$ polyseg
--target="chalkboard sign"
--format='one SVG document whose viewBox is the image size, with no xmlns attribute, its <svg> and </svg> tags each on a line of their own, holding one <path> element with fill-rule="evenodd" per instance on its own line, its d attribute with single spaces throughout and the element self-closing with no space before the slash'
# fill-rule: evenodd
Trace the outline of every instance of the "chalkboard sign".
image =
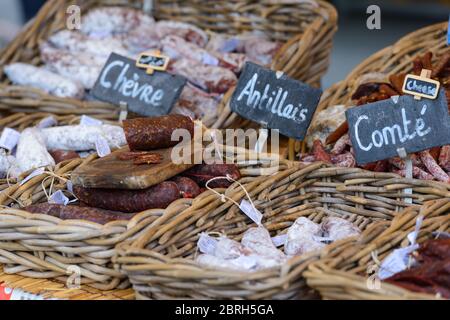
<svg viewBox="0 0 450 320">
<path fill-rule="evenodd" d="M 402 89 L 404 93 L 405 93 L 430 99 L 436 99 L 439 91 L 440 86 L 439 82 L 431 79 L 419 76 L 408 74 L 405 78 Z"/>
<path fill-rule="evenodd" d="M 118 105 L 122 102 L 127 103 L 129 111 L 136 113 L 143 116 L 158 116 L 168 114 L 177 100 L 186 83 L 186 78 L 157 71 L 152 75 L 148 75 L 146 71 L 138 68 L 135 61 L 113 53 L 109 58 L 102 70 L 91 93 L 97 99 Z"/>
<path fill-rule="evenodd" d="M 450 144 L 450 121 L 446 97 L 444 90 L 440 90 L 437 100 L 415 100 L 413 96 L 408 95 L 396 97 L 347 110 L 346 115 L 349 126 L 349 131 L 356 158 L 357 164 L 363 164 L 380 160 L 396 157 L 398 148 L 404 148 L 408 154 L 438 146 Z"/>
<path fill-rule="evenodd" d="M 278 129 L 283 135 L 300 140 L 304 138 L 307 130 L 317 106 L 322 92 L 320 89 L 313 88 L 299 81 L 289 78 L 281 72 L 276 72 L 253 63 L 247 62 L 241 74 L 236 88 L 233 94 L 230 105 L 232 110 L 245 118 L 267 126 L 272 129 Z"/>
<path fill-rule="evenodd" d="M 166 56 L 164 56 L 157 52 L 152 52 L 154 53 L 142 53 L 138 58 L 136 63 L 136 67 L 150 69 L 152 72 L 149 73 L 153 73 L 153 70 L 164 71 L 167 69 L 168 64 L 170 60 L 170 58 Z"/>
</svg>

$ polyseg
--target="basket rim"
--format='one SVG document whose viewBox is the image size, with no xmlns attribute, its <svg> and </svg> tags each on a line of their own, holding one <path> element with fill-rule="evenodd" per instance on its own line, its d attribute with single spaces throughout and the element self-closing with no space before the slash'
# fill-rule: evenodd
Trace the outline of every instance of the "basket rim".
<svg viewBox="0 0 450 320">
<path fill-rule="evenodd" d="M 415 292 L 380 280 L 380 287 L 376 290 L 370 290 L 366 284 L 367 279 L 359 273 L 352 272 L 350 268 L 358 268 L 369 265 L 370 261 L 366 261 L 366 254 L 361 251 L 374 253 L 383 248 L 383 255 L 389 254 L 396 249 L 406 245 L 404 240 L 409 232 L 414 231 L 416 219 L 422 215 L 435 231 L 443 227 L 450 228 L 450 197 L 441 199 L 429 201 L 418 207 L 410 207 L 406 209 L 386 226 L 376 222 L 372 228 L 380 230 L 374 239 L 363 237 L 334 253 L 319 261 L 313 262 L 305 273 L 309 285 L 320 291 L 326 291 L 321 288 L 338 288 L 340 293 L 346 292 L 352 298 L 360 298 L 364 295 L 373 299 L 443 299 L 438 296 L 426 293 Z M 350 262 L 344 261 L 345 257 L 349 257 L 352 252 L 358 252 L 357 257 Z M 425 234 L 425 239 L 421 238 L 419 241 L 428 239 L 431 234 Z M 437 215 L 433 214 L 437 210 L 442 211 Z M 351 290 L 359 292 L 352 295 Z M 345 289 L 347 284 L 350 291 Z M 355 248 L 350 248 L 352 244 Z"/>
<path fill-rule="evenodd" d="M 443 29 L 447 30 L 449 22 L 447 21 L 443 21 L 419 29 L 408 33 L 392 44 L 381 49 L 372 54 L 361 62 L 350 71 L 345 78 L 335 83 L 325 90 L 319 103 L 316 114 L 321 111 L 329 107 L 336 105 L 335 100 L 338 100 L 339 94 L 351 87 L 351 83 L 355 81 L 361 76 L 365 74 L 366 67 L 379 57 L 383 57 L 389 54 L 394 54 L 399 51 L 398 47 L 413 40 L 416 37 L 421 34 L 430 32 L 437 29 Z M 339 101 L 346 106 L 349 107 L 348 101 Z M 391 72 L 383 73 L 387 76 L 391 74 Z M 352 93 L 347 93 L 346 96 L 347 96 Z"/>
<path fill-rule="evenodd" d="M 269 1 L 261 2 L 274 8 L 282 8 L 286 6 L 295 6 L 310 9 L 318 16 L 305 27 L 303 32 L 289 38 L 295 40 L 289 46 L 289 41 L 284 41 L 274 58 L 270 67 L 274 70 L 282 70 L 296 78 L 305 78 L 304 81 L 309 81 L 318 87 L 321 77 L 328 67 L 332 38 L 337 29 L 337 23 L 338 15 L 336 9 L 332 4 L 322 0 L 311 0 L 318 5 L 316 9 L 307 2 L 292 1 L 288 0 L 280 4 L 274 4 Z M 112 104 L 104 102 L 80 100 L 55 97 L 40 90 L 25 86 L 21 86 L 22 92 L 3 100 L 10 105 L 13 110 L 18 111 L 34 112 L 35 107 L 41 108 L 45 106 L 46 110 L 59 111 L 56 105 L 60 103 L 65 103 L 72 108 L 71 113 L 83 112 L 79 108 L 87 108 L 90 114 L 102 113 L 112 119 L 117 119 L 119 115 L 119 110 L 109 110 L 116 107 Z M 3 66 L 16 60 L 15 55 L 20 48 L 32 48 L 36 44 L 30 40 L 30 33 L 36 33 L 49 16 L 55 14 L 53 7 L 66 3 L 69 0 L 49 0 L 41 9 L 35 18 L 29 22 L 15 38 L 0 53 L 0 75 L 4 76 L 2 70 Z M 229 127 L 236 123 L 241 123 L 242 119 L 234 115 L 228 107 L 226 99 L 220 102 L 215 117 L 206 116 L 202 120 L 211 123 L 211 127 Z M 294 67 L 290 64 L 296 60 L 301 61 L 313 65 L 317 64 L 315 73 L 319 76 L 312 75 L 309 69 Z M 6 83 L 6 78 L 0 86 L 6 93 L 12 88 L 17 87 Z M 318 47 L 322 47 L 323 51 L 329 53 L 325 55 L 317 53 Z M 27 97 L 19 106 L 15 99 Z M 316 37 L 322 40 L 312 48 Z M 31 98 L 28 92 L 34 92 L 36 96 Z M 270 15 L 270 11 L 266 10 L 265 14 Z M 229 92 L 235 90 L 230 87 Z M 324 29 L 330 32 L 323 33 Z M 247 1 L 237 1 L 245 3 Z M 28 101 L 24 106 L 24 101 Z M 307 45 L 306 40 L 310 41 Z M 296 59 L 291 56 L 295 55 Z"/>
</svg>

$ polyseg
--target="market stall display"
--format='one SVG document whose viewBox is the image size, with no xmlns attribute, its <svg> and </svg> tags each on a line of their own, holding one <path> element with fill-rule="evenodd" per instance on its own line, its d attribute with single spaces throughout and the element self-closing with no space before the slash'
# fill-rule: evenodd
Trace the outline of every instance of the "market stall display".
<svg viewBox="0 0 450 320">
<path fill-rule="evenodd" d="M 71 266 L 77 266 L 81 269 L 82 284 L 87 284 L 103 290 L 108 290 L 125 287 L 129 285 L 125 276 L 113 268 L 111 261 L 115 245 L 144 231 L 146 227 L 154 222 L 156 217 L 186 209 L 185 199 L 196 197 L 202 191 L 199 187 L 205 187 L 205 180 L 220 175 L 227 174 L 237 180 L 242 176 L 245 179 L 285 169 L 288 162 L 279 159 L 279 155 L 261 154 L 255 155 L 250 151 L 231 148 L 231 152 L 253 161 L 235 164 L 213 165 L 198 165 L 187 172 L 185 177 L 175 177 L 177 171 L 171 170 L 164 180 L 149 188 L 138 190 L 119 190 L 86 188 L 71 180 L 71 175 L 74 169 L 86 168 L 108 157 L 99 159 L 95 150 L 74 159 L 65 160 L 55 165 L 46 166 L 35 175 L 31 169 L 17 177 L 17 182 L 6 177 L 3 181 L 0 203 L 11 207 L 1 210 L 0 218 L 5 224 L 0 262 L 4 265 L 4 273 L 17 273 L 28 277 L 53 278 L 63 281 L 67 279 L 66 270 Z M 40 124 L 49 115 L 45 114 L 40 119 L 33 115 L 32 119 L 17 121 L 14 128 L 26 131 L 31 129 L 26 126 Z M 126 158 L 118 161 L 120 165 L 128 166 L 136 160 L 142 160 L 142 153 L 147 151 L 122 152 L 119 148 L 120 155 L 127 154 Z M 127 144 L 126 140 L 137 142 L 142 141 L 139 137 L 135 140 L 137 131 L 125 129 L 123 136 L 123 144 Z M 82 141 L 78 139 L 60 139 L 53 142 L 69 145 L 78 150 Z M 159 164 L 149 163 L 147 158 L 144 162 L 131 165 L 141 168 L 150 168 Z M 72 126 L 58 126 L 56 122 L 52 128 L 34 130 L 57 130 L 65 132 Z M 227 187 L 232 183 L 226 181 L 214 187 Z M 95 143 L 81 146 L 84 150 L 95 147 Z M 11 225 L 17 225 L 18 229 L 10 234 Z M 158 118 L 144 120 L 156 122 Z M 105 124 L 96 123 L 99 129 Z M 77 198 L 84 203 L 74 203 Z M 10 119 L 13 123 L 15 119 L 11 115 Z M 70 121 L 75 121 L 76 117 L 71 117 Z M 110 156 L 115 158 L 114 151 Z M 144 121 L 138 119 L 131 122 Z M 90 118 L 91 122 L 97 119 Z M 187 170 L 191 165 L 181 171 Z"/>
<path fill-rule="evenodd" d="M 142 234 L 133 241 L 126 241 L 117 246 L 117 256 L 114 261 L 123 273 L 127 275 L 134 287 L 137 299 L 166 299 L 179 298 L 202 299 L 286 299 L 311 297 L 302 274 L 310 263 L 324 257 L 334 248 L 343 247 L 348 240 L 353 244 L 354 237 L 336 241 L 326 246 L 312 236 L 333 238 L 346 229 L 345 234 L 356 236 L 359 230 L 365 230 L 375 221 L 388 221 L 395 217 L 400 209 L 409 206 L 403 199 L 409 196 L 400 190 L 413 186 L 414 202 L 433 198 L 448 197 L 448 185 L 438 182 L 403 179 L 392 173 L 373 173 L 356 168 L 330 167 L 318 161 L 305 167 L 297 162 L 293 168 L 281 171 L 271 177 L 261 177 L 245 183 L 241 186 L 234 184 L 224 193 L 205 192 L 189 203 L 189 208 L 177 214 L 167 215 L 160 218 Z M 287 245 L 281 240 L 284 250 L 277 250 L 267 241 L 267 231 L 265 236 L 266 245 L 271 245 L 275 256 L 279 256 L 282 262 L 276 259 L 262 259 L 260 268 L 253 260 L 248 261 L 248 256 L 255 256 L 255 248 L 249 249 L 245 240 L 251 230 L 257 230 L 258 220 L 273 238 L 292 233 L 289 229 L 298 218 L 298 224 L 306 217 L 314 228 L 328 231 L 301 238 L 297 245 Z M 225 248 L 231 245 L 243 256 L 226 258 L 215 250 L 204 256 L 200 256 L 204 249 L 198 248 L 202 232 L 206 232 L 211 237 L 224 236 L 228 239 L 224 243 Z M 289 247 L 299 247 L 301 253 L 306 242 L 323 251 L 313 250 L 286 260 L 285 253 L 296 252 Z M 344 218 L 352 223 L 331 232 L 333 217 Z M 429 189 L 420 187 L 430 183 L 435 184 L 437 196 L 418 194 Z M 243 206 L 243 200 L 249 201 L 249 195 L 260 214 Z M 216 249 L 221 247 L 219 237 Z M 321 228 L 314 223 L 322 224 Z M 292 240 L 299 238 L 293 235 Z M 272 268 L 261 268 L 268 265 Z M 231 253 L 231 249 L 224 252 Z"/>
<path fill-rule="evenodd" d="M 427 202 L 424 206 L 408 208 L 403 213 L 398 215 L 389 223 L 374 224 L 371 231 L 367 233 L 356 242 L 349 242 L 344 246 L 335 250 L 327 259 L 310 265 L 309 270 L 305 274 L 309 285 L 320 292 L 321 296 L 326 299 L 440 299 L 449 297 L 448 270 L 448 240 L 450 228 L 450 218 L 449 213 L 450 203 L 448 199 Z M 423 222 L 417 222 L 423 216 Z"/>
<path fill-rule="evenodd" d="M 397 43 L 378 52 L 364 61 L 349 74 L 345 80 L 336 84 L 326 91 L 323 96 L 309 130 L 307 141 L 311 152 L 300 152 L 300 161 L 310 162 L 320 160 L 329 162 L 342 167 L 356 167 L 355 154 L 348 133 L 348 126 L 345 116 L 345 110 L 354 106 L 358 106 L 387 99 L 404 94 L 403 87 L 404 79 L 407 74 L 420 75 L 423 69 L 430 70 L 431 78 L 441 83 L 448 101 L 448 68 L 450 52 L 446 46 L 446 40 L 448 23 L 441 23 L 418 30 L 400 39 Z M 413 177 L 418 179 L 450 182 L 447 168 L 449 145 L 445 145 L 416 153 L 411 155 L 413 163 Z M 369 163 L 360 166 L 365 169 L 377 172 L 393 172 L 405 177 L 406 171 L 406 165 L 404 160 L 398 157 Z M 413 40 L 421 39 L 420 43 Z"/>
<path fill-rule="evenodd" d="M 67 19 L 62 13 L 70 2 L 59 0 L 53 0 L 46 3 L 34 21 L 2 52 L 0 63 L 3 68 L 1 91 L 2 110 L 31 112 L 42 111 L 57 113 L 87 114 L 117 120 L 119 113 L 118 107 L 89 99 L 79 100 L 86 93 L 80 87 L 88 90 L 92 88 L 103 65 L 111 52 L 136 59 L 140 52 L 157 49 L 172 59 L 168 70 L 186 77 L 192 85 L 187 86 L 173 112 L 203 119 L 206 126 L 222 128 L 231 126 L 237 119 L 227 106 L 229 95 L 225 93 L 234 86 L 244 61 L 249 60 L 283 71 L 290 76 L 320 87 L 320 78 L 327 69 L 332 37 L 336 29 L 336 12 L 330 4 L 322 0 L 304 2 L 290 1 L 279 4 L 266 3 L 218 2 L 213 5 L 207 1 L 193 3 L 186 1 L 153 1 L 152 17 L 142 12 L 143 1 L 115 1 L 115 7 L 106 7 L 109 1 L 78 1 L 84 19 L 80 30 L 63 30 Z M 37 77 L 45 80 L 36 82 Z M 19 85 L 12 85 L 11 81 Z"/>
</svg>

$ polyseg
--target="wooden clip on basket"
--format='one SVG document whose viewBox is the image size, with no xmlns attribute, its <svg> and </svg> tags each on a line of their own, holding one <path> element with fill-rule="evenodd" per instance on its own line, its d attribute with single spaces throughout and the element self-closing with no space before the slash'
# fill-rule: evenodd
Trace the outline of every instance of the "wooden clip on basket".
<svg viewBox="0 0 450 320">
<path fill-rule="evenodd" d="M 432 232 L 450 232 L 450 198 L 427 202 L 421 207 L 411 207 L 395 217 L 390 223 L 384 222 L 374 224 L 358 241 L 351 241 L 331 252 L 327 259 L 311 264 L 308 270 L 305 274 L 308 284 L 319 292 L 324 299 L 371 299 L 375 300 L 394 299 L 435 299 L 439 297 L 428 294 L 413 292 L 391 284 L 382 282 L 373 273 L 379 269 L 378 262 L 382 260 L 395 249 L 407 246 L 407 235 L 414 230 L 417 217 L 422 214 L 424 218 L 417 240 L 419 244 L 432 238 Z"/>
<path fill-rule="evenodd" d="M 191 23 L 203 29 L 221 33 L 234 34 L 252 31 L 262 31 L 273 40 L 285 43 L 279 50 L 272 63 L 272 69 L 283 71 L 289 76 L 319 87 L 321 78 L 328 68 L 328 60 L 332 45 L 332 38 L 337 28 L 337 13 L 332 5 L 322 0 L 316 0 L 304 2 L 292 1 L 284 1 L 280 4 L 274 4 L 269 1 L 240 0 L 236 1 L 203 1 L 158 0 L 153 2 L 153 14 L 156 18 Z M 112 5 L 118 5 L 142 8 L 145 1 L 126 1 L 90 0 L 86 1 L 50 0 L 43 7 L 35 18 L 0 55 L 0 69 L 13 62 L 23 62 L 40 65 L 38 41 L 44 40 L 53 33 L 66 27 L 66 9 L 69 4 L 79 5 L 83 14 L 88 10 L 94 7 Z M 100 102 L 57 98 L 31 88 L 12 86 L 0 70 L 0 109 L 9 112 L 50 112 L 58 114 L 86 114 L 107 119 L 119 119 L 119 107 Z M 232 89 L 224 97 L 215 115 L 208 115 L 208 119 L 204 119 L 204 124 L 212 128 L 226 128 L 236 124 L 242 127 L 246 123 L 230 110 L 228 103 Z"/>
<path fill-rule="evenodd" d="M 197 253 L 197 241 L 201 232 L 220 232 L 238 241 L 249 227 L 254 226 L 231 201 L 222 202 L 216 194 L 205 192 L 189 204 L 187 209 L 177 213 L 167 214 L 157 219 L 134 241 L 125 241 L 117 247 L 114 261 L 120 271 L 127 275 L 135 290 L 137 299 L 170 299 L 174 298 L 203 299 L 287 299 L 312 297 L 303 275 L 309 264 L 319 259 L 348 242 L 354 243 L 352 237 L 330 244 L 321 252 L 314 252 L 293 258 L 282 266 L 250 273 L 217 270 L 203 267 L 192 260 Z M 392 220 L 401 209 L 410 206 L 402 199 L 406 196 L 401 190 L 406 186 L 412 187 L 414 203 L 421 204 L 423 200 L 450 196 L 448 186 L 441 183 L 402 179 L 393 174 L 373 173 L 357 169 L 328 167 L 321 162 L 304 167 L 297 164 L 272 176 L 242 181 L 259 211 L 263 213 L 263 224 L 273 236 L 282 233 L 301 215 L 319 223 L 326 216 L 337 216 L 350 220 L 363 230 L 376 221 Z M 238 202 L 246 197 L 240 186 L 234 185 L 225 191 L 227 196 Z"/>
</svg>

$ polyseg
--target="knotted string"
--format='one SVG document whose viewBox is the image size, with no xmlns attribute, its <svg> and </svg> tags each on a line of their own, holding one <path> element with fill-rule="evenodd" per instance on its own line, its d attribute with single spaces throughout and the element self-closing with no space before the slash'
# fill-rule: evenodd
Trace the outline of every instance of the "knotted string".
<svg viewBox="0 0 450 320">
<path fill-rule="evenodd" d="M 216 180 L 222 180 L 226 179 L 227 181 L 237 183 L 239 186 L 245 193 L 254 210 L 257 210 L 253 202 L 249 193 L 243 185 L 238 181 L 234 179 L 229 175 L 228 174 L 225 176 L 221 176 L 212 178 L 206 182 L 205 187 L 209 190 L 215 194 L 219 196 L 222 202 L 226 202 L 226 200 L 228 200 L 235 204 L 238 207 L 240 207 L 240 204 L 236 202 L 236 201 L 229 197 L 224 194 L 222 194 L 212 188 L 208 186 L 209 183 Z"/>
</svg>

